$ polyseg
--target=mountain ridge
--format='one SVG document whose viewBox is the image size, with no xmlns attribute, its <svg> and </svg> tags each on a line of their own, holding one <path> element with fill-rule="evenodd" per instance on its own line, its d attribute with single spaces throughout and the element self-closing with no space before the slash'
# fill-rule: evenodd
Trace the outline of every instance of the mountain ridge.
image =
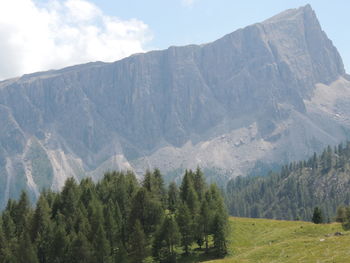
<svg viewBox="0 0 350 263">
<path fill-rule="evenodd" d="M 8 193 L 8 197 L 17 197 L 20 189 L 11 182 L 17 182 L 20 187 L 34 184 L 59 189 L 66 178 L 72 176 L 78 179 L 88 175 L 97 178 L 105 171 L 114 169 L 121 170 L 132 169 L 142 174 L 145 169 L 157 167 L 175 177 L 185 169 L 200 166 L 213 172 L 213 179 L 232 177 L 250 172 L 258 161 L 270 166 L 305 157 L 329 144 L 335 144 L 348 138 L 350 126 L 346 119 L 350 85 L 339 53 L 322 30 L 315 14 L 309 5 L 301 8 L 287 11 L 275 18 L 240 29 L 208 44 L 179 47 L 170 47 L 166 50 L 137 54 L 113 63 L 94 62 L 51 71 L 34 73 L 0 83 L 0 117 L 4 123 L 0 137 L 0 193 Z M 326 91 L 325 86 L 333 88 L 332 101 L 326 100 L 318 90 Z M 37 159 L 26 159 L 26 151 L 28 147 Z M 337 96 L 337 90 L 345 91 L 345 97 Z M 38 175 L 42 169 L 49 171 L 44 177 Z M 326 101 L 328 107 L 323 107 L 321 101 Z M 41 178 L 37 183 L 34 178 Z"/>
</svg>

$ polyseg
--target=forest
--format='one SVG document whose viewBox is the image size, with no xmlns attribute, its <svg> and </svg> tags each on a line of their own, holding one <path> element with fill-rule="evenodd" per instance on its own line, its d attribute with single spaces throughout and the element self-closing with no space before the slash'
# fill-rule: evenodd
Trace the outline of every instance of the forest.
<svg viewBox="0 0 350 263">
<path fill-rule="evenodd" d="M 243 217 L 300 220 L 311 221 L 315 206 L 323 211 L 324 221 L 329 222 L 335 220 L 336 211 L 339 206 L 350 204 L 350 193 L 348 190 L 350 186 L 350 142 L 340 144 L 333 148 L 329 146 L 318 156 L 315 152 L 312 157 L 305 161 L 293 162 L 287 165 L 283 166 L 279 172 L 271 172 L 266 176 L 244 177 L 239 177 L 232 180 L 227 184 L 226 198 L 227 206 L 231 215 Z"/>
<path fill-rule="evenodd" d="M 68 178 L 61 192 L 43 191 L 35 205 L 30 204 L 27 194 L 23 191 L 19 200 L 9 200 L 6 208 L 2 213 L 0 219 L 0 263 L 37 263 L 103 262 L 134 263 L 147 262 L 182 262 L 195 251 L 212 258 L 224 256 L 227 252 L 228 216 L 222 194 L 215 184 L 207 185 L 200 169 L 186 171 L 179 187 L 174 183 L 165 186 L 162 175 L 156 168 L 153 172 L 147 171 L 142 181 L 138 181 L 133 172 L 107 172 L 99 182 L 95 182 L 90 178 L 82 179 L 79 184 L 74 178 Z"/>
</svg>

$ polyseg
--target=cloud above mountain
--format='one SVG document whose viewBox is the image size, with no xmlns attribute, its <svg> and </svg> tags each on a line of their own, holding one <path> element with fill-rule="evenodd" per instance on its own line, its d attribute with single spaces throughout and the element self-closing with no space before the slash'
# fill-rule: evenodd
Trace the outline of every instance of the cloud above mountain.
<svg viewBox="0 0 350 263">
<path fill-rule="evenodd" d="M 152 37 L 149 27 L 143 22 L 136 19 L 124 20 L 104 14 L 97 6 L 86 0 L 68 0 L 62 1 L 50 0 L 42 4 L 33 0 L 13 0 L 9 1 L 0 1 L 0 61 L 0 79 L 11 78 L 26 73 L 62 67 L 92 61 L 113 61 L 144 50 L 144 46 Z"/>
</svg>

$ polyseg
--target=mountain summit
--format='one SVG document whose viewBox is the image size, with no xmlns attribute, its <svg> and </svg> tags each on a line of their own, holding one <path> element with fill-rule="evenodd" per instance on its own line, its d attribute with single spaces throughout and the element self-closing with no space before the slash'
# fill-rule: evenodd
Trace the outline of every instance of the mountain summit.
<svg viewBox="0 0 350 263">
<path fill-rule="evenodd" d="M 178 176 L 183 169 L 201 167 L 216 180 L 225 180 L 229 177 L 250 173 L 286 162 L 306 157 L 330 144 L 335 144 L 350 137 L 350 84 L 347 80 L 340 55 L 322 30 L 313 9 L 308 5 L 297 9 L 288 10 L 263 22 L 240 29 L 214 42 L 199 46 L 171 47 L 166 50 L 137 54 L 113 63 L 91 63 L 58 70 L 25 75 L 19 78 L 0 82 L 0 194 L 4 197 L 3 204 L 10 197 L 18 196 L 20 189 L 26 187 L 36 196 L 43 187 L 60 188 L 67 177 L 100 176 L 104 171 L 114 169 L 130 169 L 140 173 L 149 168 L 158 167 L 170 177 Z"/>
</svg>

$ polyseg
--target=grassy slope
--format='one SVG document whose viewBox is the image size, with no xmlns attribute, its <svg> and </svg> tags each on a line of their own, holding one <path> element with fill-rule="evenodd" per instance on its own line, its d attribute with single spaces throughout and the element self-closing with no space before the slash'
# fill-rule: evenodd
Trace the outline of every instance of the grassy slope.
<svg viewBox="0 0 350 263">
<path fill-rule="evenodd" d="M 229 262 L 294 262 L 350 262 L 350 234 L 343 231 L 341 225 L 336 223 L 331 224 L 317 225 L 308 222 L 294 221 L 282 221 L 262 219 L 238 218 L 231 218 L 231 230 L 230 255 L 224 259 L 209 261 L 214 263 Z M 342 232 L 344 236 L 333 236 L 336 231 Z M 332 234 L 328 238 L 326 234 Z M 319 240 L 324 239 L 324 241 Z"/>
</svg>

